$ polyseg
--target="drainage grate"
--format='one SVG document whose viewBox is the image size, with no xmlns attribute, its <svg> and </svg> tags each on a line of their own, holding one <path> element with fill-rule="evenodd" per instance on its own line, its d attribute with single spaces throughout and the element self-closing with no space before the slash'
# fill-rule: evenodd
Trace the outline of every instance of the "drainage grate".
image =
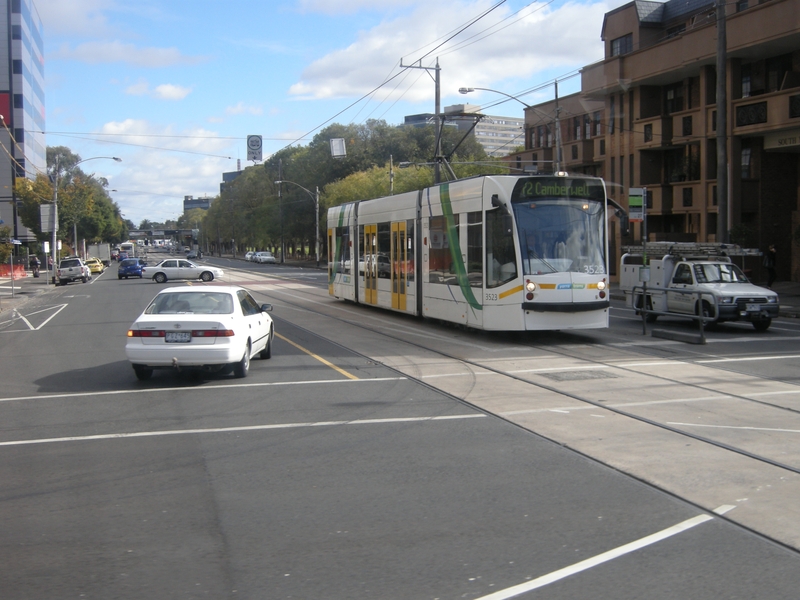
<svg viewBox="0 0 800 600">
<path fill-rule="evenodd" d="M 538 374 L 555 381 L 573 381 L 610 378 L 618 378 L 619 376 L 613 373 L 603 370 L 578 370 L 574 371 L 568 371 L 545 373 L 540 373 Z"/>
</svg>

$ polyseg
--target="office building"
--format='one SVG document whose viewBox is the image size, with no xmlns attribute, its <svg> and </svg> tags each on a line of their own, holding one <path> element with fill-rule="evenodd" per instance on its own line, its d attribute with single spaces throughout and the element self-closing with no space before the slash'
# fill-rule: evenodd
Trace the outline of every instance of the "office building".
<svg viewBox="0 0 800 600">
<path fill-rule="evenodd" d="M 36 240 L 34 234 L 22 225 L 17 215 L 13 190 L 15 179 L 23 177 L 34 179 L 36 175 L 46 173 L 46 146 L 44 137 L 45 123 L 43 35 L 42 23 L 35 6 L 31 0 L 0 0 L 1 13 L 0 38 L 0 114 L 4 117 L 0 127 L 0 141 L 5 149 L 0 155 L 0 217 L 6 225 L 12 226 L 12 235 L 23 242 Z"/>
</svg>

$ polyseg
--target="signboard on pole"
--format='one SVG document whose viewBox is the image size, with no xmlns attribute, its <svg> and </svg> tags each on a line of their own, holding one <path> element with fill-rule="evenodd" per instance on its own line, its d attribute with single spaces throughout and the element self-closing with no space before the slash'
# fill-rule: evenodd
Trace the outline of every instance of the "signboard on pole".
<svg viewBox="0 0 800 600">
<path fill-rule="evenodd" d="M 40 204 L 40 219 L 42 233 L 53 233 L 53 216 L 52 214 L 53 204 Z M 56 221 L 55 226 L 57 232 L 58 229 L 58 224 Z"/>
<path fill-rule="evenodd" d="M 629 188 L 629 222 L 642 222 L 644 217 L 644 199 L 643 188 Z"/>
<path fill-rule="evenodd" d="M 258 135 L 247 135 L 247 160 L 259 162 L 262 161 L 262 136 Z"/>
</svg>

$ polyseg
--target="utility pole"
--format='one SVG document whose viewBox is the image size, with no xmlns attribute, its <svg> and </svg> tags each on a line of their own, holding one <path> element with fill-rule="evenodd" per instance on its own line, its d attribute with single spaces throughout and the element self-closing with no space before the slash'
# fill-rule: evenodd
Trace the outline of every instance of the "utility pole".
<svg viewBox="0 0 800 600">
<path fill-rule="evenodd" d="M 443 126 L 440 105 L 440 69 L 437 57 L 435 67 L 425 67 L 421 65 L 421 59 L 416 65 L 403 65 L 401 58 L 400 68 L 414 68 L 429 71 L 433 70 L 435 73 L 434 79 L 435 85 L 435 108 L 436 130 L 436 146 L 434 162 L 434 183 L 437 184 L 441 182 L 442 145 L 441 143 Z"/>
<path fill-rule="evenodd" d="M 563 159 L 562 152 L 562 143 L 560 121 L 560 108 L 558 102 L 558 83 L 556 79 L 555 84 L 555 114 L 556 123 L 555 121 L 556 152 L 555 171 L 560 173 Z"/>
<path fill-rule="evenodd" d="M 727 51 L 726 28 L 726 0 L 716 0 L 717 40 L 716 67 L 716 137 L 717 159 L 717 194 L 718 216 L 716 241 L 720 243 L 727 243 L 729 239 L 730 202 L 728 184 L 727 120 Z"/>
</svg>

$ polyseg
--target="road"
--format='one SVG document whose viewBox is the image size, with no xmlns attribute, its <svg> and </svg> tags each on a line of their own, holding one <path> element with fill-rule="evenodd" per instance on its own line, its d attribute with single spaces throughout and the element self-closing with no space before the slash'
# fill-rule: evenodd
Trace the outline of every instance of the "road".
<svg viewBox="0 0 800 600">
<path fill-rule="evenodd" d="M 226 281 L 247 286 L 261 300 L 273 303 L 278 336 L 270 361 L 254 361 L 247 380 L 218 377 L 199 382 L 180 374 L 158 373 L 147 383 L 138 382 L 124 357 L 124 332 L 160 286 L 141 280 L 118 281 L 110 271 L 90 283 L 57 288 L 24 306 L 22 317 L 0 323 L 0 400 L 1 588 L 3 598 L 561 598 L 794 598 L 800 583 L 797 454 L 797 326 L 779 319 L 765 335 L 733 324 L 709 333 L 706 347 L 641 336 L 641 321 L 616 305 L 610 330 L 517 336 L 468 332 L 329 300 L 322 272 L 269 265 L 251 266 L 210 258 L 228 270 Z M 687 329 L 688 323 L 664 321 L 658 327 Z"/>
</svg>

